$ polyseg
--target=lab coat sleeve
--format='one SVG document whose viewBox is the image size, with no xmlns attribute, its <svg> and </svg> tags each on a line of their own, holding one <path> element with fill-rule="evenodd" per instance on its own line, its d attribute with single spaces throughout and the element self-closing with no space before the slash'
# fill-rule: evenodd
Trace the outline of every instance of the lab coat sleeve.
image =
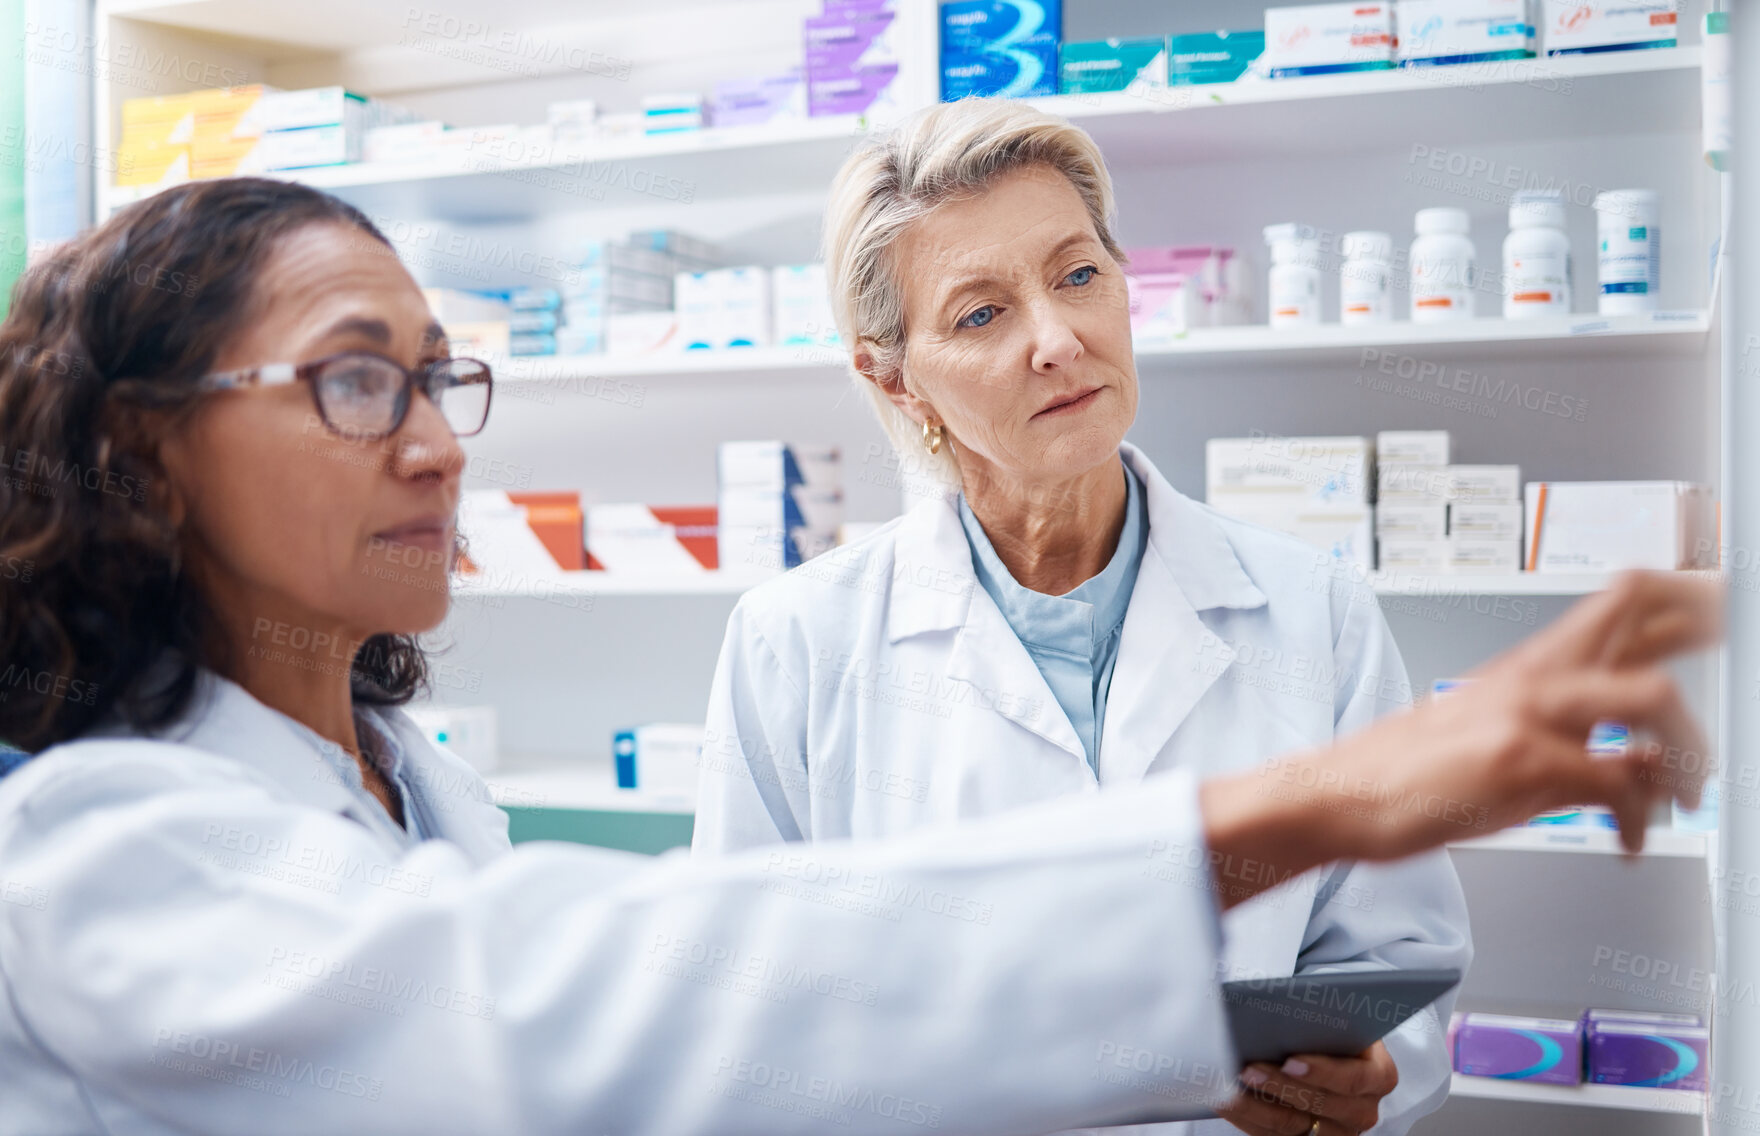
<svg viewBox="0 0 1760 1136">
<path fill-rule="evenodd" d="M 711 689 L 700 770 L 692 849 L 697 855 L 714 854 L 802 839 L 811 831 L 809 780 L 806 759 L 806 696 L 798 684 L 805 678 L 789 674 L 743 603 L 732 613 Z"/>
<path fill-rule="evenodd" d="M 1235 1071 L 1214 976 L 1219 938 L 1193 782 L 1176 773 L 1147 786 L 885 842 L 768 849 L 703 863 L 552 844 L 524 845 L 479 868 L 442 840 L 393 854 L 347 817 L 287 802 L 222 758 L 154 743 L 112 743 L 47 769 L 16 772 L 0 784 L 0 861 L 10 882 L 47 898 L 31 907 L 0 902 L 0 990 L 35 1043 L 119 1118 L 147 1115 L 180 1132 L 650 1134 L 894 1133 L 915 1127 L 974 1134 L 1040 1132 L 1096 1120 L 1160 1116 L 1224 1099 Z"/>
<path fill-rule="evenodd" d="M 1390 864 L 1344 863 L 1332 866 L 1320 882 L 1297 965 L 1297 972 L 1468 967 L 1472 951 L 1465 897 L 1447 852 L 1438 850 Z M 1356 732 L 1384 712 L 1400 712 L 1412 699 L 1402 657 L 1373 598 L 1343 603 L 1335 658 L 1339 677 L 1335 729 L 1340 737 Z M 1399 1086 L 1383 1100 L 1375 1136 L 1402 1136 L 1422 1117 L 1438 1109 L 1448 1096 L 1452 1064 L 1446 1043 L 1446 1026 L 1455 998 L 1452 992 L 1393 1031 L 1384 1041 L 1399 1070 Z"/>
</svg>

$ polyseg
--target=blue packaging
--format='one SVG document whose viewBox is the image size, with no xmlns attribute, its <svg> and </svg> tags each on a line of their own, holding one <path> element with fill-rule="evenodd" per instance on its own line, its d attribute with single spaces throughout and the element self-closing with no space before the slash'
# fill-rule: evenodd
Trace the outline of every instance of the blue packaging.
<svg viewBox="0 0 1760 1136">
<path fill-rule="evenodd" d="M 941 5 L 941 54 L 943 102 L 971 96 L 1025 97 L 1057 94 L 1058 56 L 1061 27 L 1061 0 L 949 0 Z"/>
</svg>

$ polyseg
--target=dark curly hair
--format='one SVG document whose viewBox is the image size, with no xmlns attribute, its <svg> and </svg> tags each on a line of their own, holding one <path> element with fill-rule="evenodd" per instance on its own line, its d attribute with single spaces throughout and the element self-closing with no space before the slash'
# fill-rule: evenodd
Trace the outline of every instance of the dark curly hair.
<svg viewBox="0 0 1760 1136">
<path fill-rule="evenodd" d="M 115 717 L 140 732 L 168 725 L 188 710 L 202 667 L 226 674 L 228 661 L 205 598 L 181 568 L 179 533 L 169 513 L 157 442 L 195 402 L 196 382 L 251 313 L 259 274 L 283 237 L 312 224 L 348 225 L 393 256 L 389 242 L 361 211 L 323 192 L 275 179 L 235 178 L 182 185 L 125 208 L 103 224 L 58 248 L 20 277 L 0 333 L 0 740 L 33 754 Z M 402 704 L 427 683 L 427 659 L 413 636 L 377 635 L 363 643 L 352 661 L 351 684 L 357 704 Z"/>
</svg>

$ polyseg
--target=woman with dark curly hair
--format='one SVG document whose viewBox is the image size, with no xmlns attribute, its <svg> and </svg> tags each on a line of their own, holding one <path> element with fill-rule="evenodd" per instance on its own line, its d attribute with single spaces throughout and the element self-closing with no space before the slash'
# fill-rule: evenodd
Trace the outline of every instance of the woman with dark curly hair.
<svg viewBox="0 0 1760 1136">
<path fill-rule="evenodd" d="M 427 743 L 398 708 L 422 686 L 426 663 L 415 638 L 445 616 L 463 455 L 456 439 L 485 425 L 492 379 L 482 362 L 453 358 L 416 285 L 362 214 L 314 189 L 241 178 L 181 186 L 129 207 L 27 272 L 0 333 L 0 738 L 25 754 L 0 780 L 0 1133 L 715 1132 L 895 1131 L 899 1122 L 993 1134 L 1192 1114 L 1228 1101 L 1235 1067 L 1216 980 L 1218 912 L 1302 870 L 1339 858 L 1398 859 L 1458 834 L 1457 803 L 1496 827 L 1564 802 L 1611 803 L 1636 841 L 1658 782 L 1649 757 L 1591 763 L 1580 745 L 1592 721 L 1615 717 L 1679 746 L 1697 738 L 1659 664 L 1717 634 L 1717 590 L 1703 582 L 1634 575 L 1484 671 L 1459 698 L 1380 723 L 1320 753 L 1199 786 L 1187 774 L 893 841 L 752 854 L 704 866 L 559 845 L 509 849 L 504 817 L 469 767 Z M 1155 1076 L 1109 1076 L 1111 1058 L 1156 1053 Z"/>
</svg>

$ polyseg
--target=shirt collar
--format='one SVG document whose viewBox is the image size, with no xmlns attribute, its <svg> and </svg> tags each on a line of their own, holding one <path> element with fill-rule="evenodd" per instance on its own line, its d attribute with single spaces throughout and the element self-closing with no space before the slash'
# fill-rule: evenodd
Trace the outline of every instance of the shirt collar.
<svg viewBox="0 0 1760 1136">
<path fill-rule="evenodd" d="M 974 571 L 985 590 L 991 595 L 1017 636 L 1036 647 L 1069 651 L 1074 645 L 1086 642 L 1090 658 L 1098 654 L 1104 642 L 1120 628 L 1127 612 L 1148 529 L 1146 509 L 1135 473 L 1124 469 L 1127 492 L 1125 519 L 1114 553 L 1100 573 L 1059 597 L 1040 593 L 1018 583 L 1001 560 L 962 492 L 958 497 L 959 517 L 972 553 Z"/>
</svg>

